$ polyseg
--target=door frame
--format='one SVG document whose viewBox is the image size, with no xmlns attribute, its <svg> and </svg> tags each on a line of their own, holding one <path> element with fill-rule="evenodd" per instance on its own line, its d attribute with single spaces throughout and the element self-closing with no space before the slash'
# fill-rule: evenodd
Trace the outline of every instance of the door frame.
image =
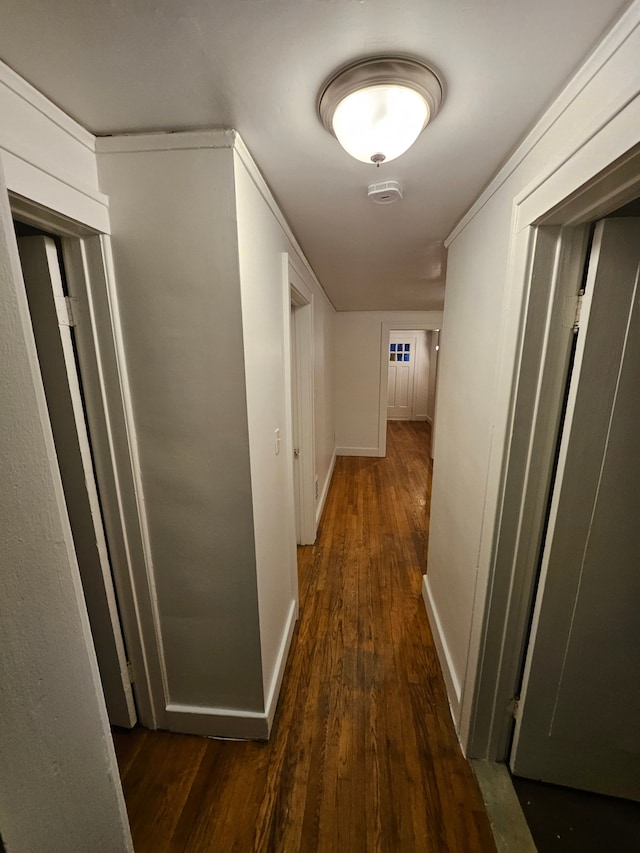
<svg viewBox="0 0 640 853">
<path fill-rule="evenodd" d="M 569 160 L 545 179 L 525 189 L 513 202 L 507 287 L 509 298 L 500 346 L 499 408 L 508 412 L 505 428 L 505 453 L 498 464 L 493 459 L 486 492 L 495 492 L 498 509 L 496 532 L 483 538 L 481 553 L 488 565 L 487 602 L 476 601 L 471 630 L 469 662 L 461 704 L 460 737 L 467 756 L 501 762 L 507 760 L 513 724 L 513 703 L 519 687 L 535 591 L 539 553 L 564 398 L 558 389 L 563 369 L 566 383 L 566 325 L 550 322 L 563 307 L 560 285 L 583 275 L 587 246 L 587 231 L 592 224 L 640 195 L 640 144 L 612 161 L 607 148 L 582 161 L 580 170 Z M 544 417 L 535 417 L 529 429 L 524 427 L 528 413 L 537 413 L 544 407 Z M 508 356 L 514 351 L 516 370 Z M 571 313 L 571 300 L 563 306 Z"/>
<path fill-rule="evenodd" d="M 110 724 L 132 729 L 137 721 L 129 664 L 119 610 L 99 493 L 87 414 L 88 396 L 83 386 L 79 364 L 76 332 L 86 324 L 84 303 L 70 295 L 78 291 L 71 283 L 67 297 L 64 286 L 66 269 L 73 266 L 60 261 L 59 241 L 43 232 L 18 236 L 18 249 L 40 369 L 71 530 Z M 62 310 L 62 301 L 66 304 L 66 311 Z"/>
<path fill-rule="evenodd" d="M 283 259 L 285 289 L 285 405 L 288 423 L 286 447 L 290 469 L 290 486 L 292 493 L 292 503 L 301 545 L 314 544 L 317 534 L 315 468 L 314 390 L 314 339 L 313 294 L 293 262 L 292 257 L 285 253 Z M 293 459 L 293 421 L 294 405 L 295 409 L 300 455 L 298 461 L 299 490 L 295 489 Z M 296 340 L 296 352 L 291 352 L 291 305 L 295 306 Z M 296 364 L 295 376 L 292 371 L 292 359 Z M 296 507 L 296 493 L 298 498 Z"/>
<path fill-rule="evenodd" d="M 414 330 L 416 335 L 413 339 L 413 351 L 411 357 L 413 358 L 412 371 L 412 378 L 410 398 L 410 417 L 398 420 L 415 420 L 416 398 L 416 379 L 418 370 L 420 366 L 418 352 L 418 336 L 423 330 Z M 390 353 L 388 349 L 387 354 L 387 369 L 390 373 Z M 389 411 L 388 398 L 388 391 L 387 394 L 387 420 L 389 420 L 388 409 Z M 390 333 L 390 347 L 392 344 L 391 335 L 398 330 L 392 330 Z M 402 331 L 397 334 L 403 335 Z M 408 336 L 408 332 L 405 334 Z"/>
<path fill-rule="evenodd" d="M 146 728 L 157 728 L 165 706 L 157 634 L 157 615 L 154 611 L 150 565 L 150 547 L 141 500 L 141 481 L 130 394 L 127 379 L 109 237 L 9 191 L 8 200 L 13 218 L 61 238 L 68 287 L 79 323 L 75 327 L 78 362 L 83 385 L 87 419 L 100 501 L 128 659 L 131 664 L 133 687 L 139 720 Z"/>
<path fill-rule="evenodd" d="M 380 348 L 379 408 L 378 417 L 378 457 L 386 457 L 387 417 L 388 384 L 389 370 L 388 366 L 389 362 L 388 358 L 390 335 L 391 331 L 440 331 L 442 327 L 442 322 L 398 321 L 381 321 Z M 433 418 L 433 426 L 436 420 L 437 400 L 436 401 Z"/>
<path fill-rule="evenodd" d="M 619 476 L 619 466 L 610 467 L 612 443 L 617 419 L 630 417 L 620 394 L 626 388 L 626 406 L 638 407 L 635 382 L 629 394 L 629 357 L 640 364 L 638 348 L 633 354 L 631 323 L 637 322 L 640 217 L 620 218 L 614 214 L 614 219 L 599 219 L 585 265 L 585 290 L 566 396 L 566 412 L 558 442 L 557 469 L 551 485 L 548 518 L 541 550 L 541 574 L 536 589 L 532 627 L 527 643 L 523 680 L 509 764 L 514 775 L 544 779 L 559 784 L 632 799 L 640 799 L 637 776 L 619 753 L 624 749 L 608 741 L 588 747 L 577 719 L 584 704 L 566 691 L 566 676 L 575 685 L 588 681 L 590 672 L 597 680 L 608 670 L 608 657 L 579 647 L 577 658 L 585 668 L 579 682 L 571 678 L 571 657 L 576 664 L 574 633 L 576 609 L 587 600 L 581 596 L 590 561 L 587 553 L 594 544 L 593 525 L 602 525 L 602 510 L 610 518 L 610 501 L 617 500 L 618 484 L 606 494 L 602 489 L 608 473 Z M 616 718 L 625 704 L 623 691 L 617 696 L 619 675 L 601 690 L 613 697 Z M 605 581 L 628 597 L 628 573 Z M 602 590 L 589 600 L 597 617 Z M 569 716 L 564 701 L 573 702 L 573 713 Z M 585 440 L 590 444 L 589 458 L 585 458 Z M 640 645 L 631 646 L 637 661 Z M 583 752 L 593 752 L 588 759 L 581 757 Z M 630 252 L 622 261 L 619 252 Z M 560 600 L 563 617 L 558 621 Z M 612 286 L 619 274 L 620 286 Z M 584 405 L 592 406 L 587 416 Z M 611 726 L 620 728 L 619 719 Z M 634 501 L 623 501 L 633 508 Z M 597 446 L 590 446 L 596 436 Z"/>
</svg>

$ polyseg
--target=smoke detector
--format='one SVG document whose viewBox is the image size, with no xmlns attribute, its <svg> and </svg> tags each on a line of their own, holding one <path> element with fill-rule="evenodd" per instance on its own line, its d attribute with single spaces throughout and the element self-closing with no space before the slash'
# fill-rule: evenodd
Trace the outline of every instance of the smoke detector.
<svg viewBox="0 0 640 853">
<path fill-rule="evenodd" d="M 402 188 L 398 182 L 391 180 L 372 184 L 368 186 L 368 198 L 377 204 L 391 204 L 402 199 L 403 195 Z"/>
</svg>

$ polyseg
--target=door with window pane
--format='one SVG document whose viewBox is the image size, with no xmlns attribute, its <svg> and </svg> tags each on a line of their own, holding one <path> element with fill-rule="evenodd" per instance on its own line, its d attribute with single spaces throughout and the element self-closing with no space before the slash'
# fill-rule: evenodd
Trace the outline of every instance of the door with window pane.
<svg viewBox="0 0 640 853">
<path fill-rule="evenodd" d="M 391 332 L 388 353 L 389 365 L 387 419 L 411 419 L 415 376 L 415 364 L 417 344 L 416 335 L 398 332 Z"/>
</svg>

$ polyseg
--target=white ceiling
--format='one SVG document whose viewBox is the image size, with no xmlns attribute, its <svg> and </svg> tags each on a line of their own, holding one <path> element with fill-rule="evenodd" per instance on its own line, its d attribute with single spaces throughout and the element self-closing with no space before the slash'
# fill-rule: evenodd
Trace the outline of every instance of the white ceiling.
<svg viewBox="0 0 640 853">
<path fill-rule="evenodd" d="M 442 241 L 601 36 L 629 4 L 628 0 L 54 0 L 2 0 L 0 58 L 94 133 L 236 127 L 257 162 L 327 293 L 338 310 L 434 309 L 442 306 L 444 267 Z M 316 113 L 316 97 L 325 79 L 340 66 L 363 56 L 395 52 L 421 59 L 431 65 L 444 80 L 445 98 L 441 111 L 408 154 L 377 169 L 351 159 L 321 125 Z M 365 198 L 368 183 L 392 179 L 401 181 L 405 200 L 392 206 L 374 205 Z"/>
</svg>

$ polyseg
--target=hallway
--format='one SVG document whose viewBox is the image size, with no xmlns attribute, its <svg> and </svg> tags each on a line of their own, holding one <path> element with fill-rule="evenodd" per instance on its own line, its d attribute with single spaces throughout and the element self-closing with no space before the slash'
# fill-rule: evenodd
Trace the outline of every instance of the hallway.
<svg viewBox="0 0 640 853">
<path fill-rule="evenodd" d="M 390 422 L 386 458 L 339 457 L 316 545 L 299 548 L 300 612 L 270 743 L 225 742 L 140 729 L 114 735 L 136 852 L 287 853 L 368 853 L 372 851 L 436 853 L 482 853 L 495 850 L 475 779 L 459 750 L 421 594 L 422 573 L 425 569 L 431 475 L 428 423 Z"/>
</svg>

